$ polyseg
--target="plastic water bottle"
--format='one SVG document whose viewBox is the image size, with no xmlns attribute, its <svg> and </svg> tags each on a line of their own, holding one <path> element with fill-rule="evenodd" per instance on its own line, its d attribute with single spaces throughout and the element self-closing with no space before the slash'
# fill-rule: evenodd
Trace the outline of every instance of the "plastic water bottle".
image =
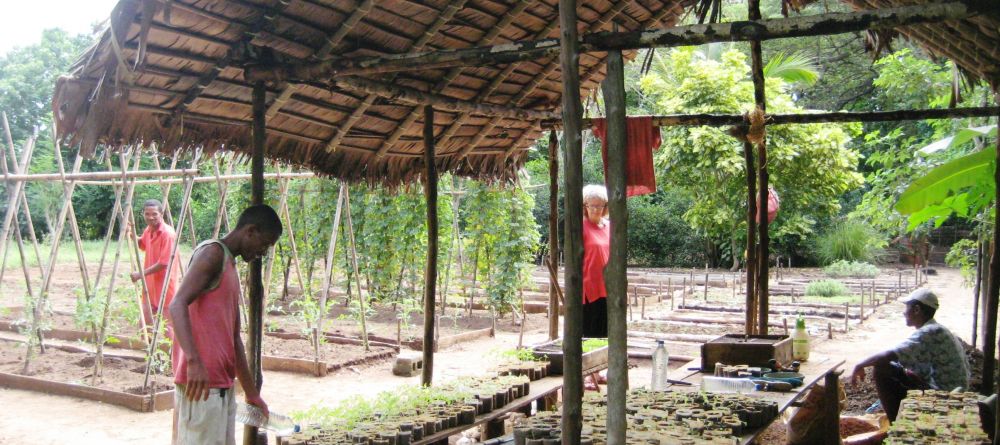
<svg viewBox="0 0 1000 445">
<path fill-rule="evenodd" d="M 256 406 L 238 402 L 237 407 L 236 420 L 247 425 L 254 426 L 271 431 L 277 436 L 287 436 L 300 431 L 300 426 L 290 418 L 272 411 L 266 417 L 261 409 Z"/>
<path fill-rule="evenodd" d="M 752 381 L 745 378 L 735 378 L 708 376 L 703 376 L 701 384 L 701 389 L 706 392 L 727 393 L 748 393 L 757 390 L 757 385 Z"/>
<path fill-rule="evenodd" d="M 796 326 L 792 338 L 792 356 L 794 360 L 803 361 L 808 360 L 810 353 L 810 340 L 805 325 L 805 320 L 800 313 L 796 321 Z"/>
<path fill-rule="evenodd" d="M 652 355 L 652 374 L 651 389 L 659 391 L 666 390 L 669 368 L 669 354 L 666 349 L 663 340 L 657 340 L 657 345 Z"/>
</svg>

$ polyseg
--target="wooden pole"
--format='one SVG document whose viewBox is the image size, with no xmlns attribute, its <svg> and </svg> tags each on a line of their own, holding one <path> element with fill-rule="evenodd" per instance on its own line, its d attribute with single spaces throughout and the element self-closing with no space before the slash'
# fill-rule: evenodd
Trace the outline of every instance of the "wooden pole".
<svg viewBox="0 0 1000 445">
<path fill-rule="evenodd" d="M 982 261 L 983 255 L 983 244 L 982 239 L 981 235 L 977 243 L 976 260 L 976 269 L 973 293 L 974 299 L 971 342 L 971 346 L 975 349 L 977 344 L 979 324 L 979 311 L 981 291 L 981 286 L 983 267 Z"/>
<path fill-rule="evenodd" d="M 579 444 L 582 424 L 582 395 L 583 389 L 582 374 L 582 261 L 583 257 L 582 234 L 582 149 L 581 130 L 582 106 L 580 101 L 579 60 L 579 42 L 577 34 L 577 0 L 559 0 L 560 46 L 560 61 L 563 78 L 561 102 L 564 123 L 565 191 L 564 211 L 565 219 L 565 279 L 566 298 L 563 341 L 564 367 L 563 408 L 561 423 L 563 445 L 574 445 Z"/>
<path fill-rule="evenodd" d="M 12 189 L 9 193 L 7 212 L 4 216 L 2 228 L 0 228 L 0 240 L 4 240 L 5 251 L 11 227 L 15 222 L 19 209 L 21 201 L 20 197 L 24 190 L 25 184 L 22 182 L 14 182 Z M 17 167 L 18 171 L 27 171 L 27 166 L 30 161 L 34 146 L 34 138 L 30 138 L 25 145 L 20 163 Z M 6 251 L 2 254 L 6 258 Z M 16 175 L 7 175 L 8 178 Z M 12 162 L 17 162 L 15 157 Z M 15 231 L 19 235 L 20 231 Z M 39 257 L 39 263 L 41 262 Z"/>
<path fill-rule="evenodd" d="M 995 388 L 1000 387 L 1000 383 L 994 386 L 996 363 L 995 355 L 997 344 L 997 313 L 1000 302 L 1000 195 L 995 195 L 992 246 L 987 277 L 986 305 L 984 309 L 987 313 L 984 339 L 983 340 L 984 354 L 982 394 L 992 394 Z M 994 162 L 994 185 L 996 190 L 1000 190 L 1000 164 Z M 996 159 L 1000 159 L 1000 137 L 996 143 Z M 1000 103 L 1000 90 L 994 88 L 995 99 Z M 995 425 L 1000 424 L 1000 410 L 997 411 Z M 1000 119 L 998 119 L 998 129 L 1000 129 Z"/>
<path fill-rule="evenodd" d="M 966 18 L 981 11 L 990 11 L 991 5 L 986 1 L 926 4 L 840 13 L 831 13 L 775 19 L 702 24 L 625 32 L 599 32 L 585 35 L 579 40 L 574 29 L 574 41 L 568 43 L 565 38 L 524 41 L 504 45 L 433 51 L 400 55 L 396 54 L 373 57 L 350 58 L 295 65 L 288 64 L 246 67 L 244 76 L 249 81 L 279 81 L 301 79 L 310 81 L 321 78 L 365 75 L 390 72 L 436 69 L 459 66 L 477 66 L 503 64 L 554 56 L 561 49 L 560 56 L 565 55 L 566 45 L 572 43 L 575 56 L 581 52 L 604 52 L 615 49 L 622 50 L 646 48 L 690 46 L 716 42 L 761 40 L 846 33 L 871 29 L 885 29 L 920 23 L 936 22 Z"/>
<path fill-rule="evenodd" d="M 759 196 L 758 207 L 758 268 L 757 273 L 758 335 L 767 335 L 768 329 L 769 303 L 768 299 L 769 287 L 769 262 L 768 205 L 768 172 L 766 138 L 765 134 L 757 144 L 758 166 L 758 191 Z M 761 41 L 753 38 L 750 42 L 751 52 L 752 78 L 754 86 L 755 107 L 766 114 L 765 81 L 763 71 Z M 761 20 L 759 0 L 748 0 L 749 20 Z"/>
<path fill-rule="evenodd" d="M 249 367 L 256 387 L 258 391 L 262 386 L 261 353 L 262 349 L 262 323 L 264 292 L 262 278 L 262 261 L 259 257 L 249 263 L 248 291 L 248 336 L 247 347 Z M 253 148 L 251 160 L 251 205 L 259 205 L 264 203 L 265 186 L 263 177 L 264 171 L 264 156 L 266 140 L 266 88 L 262 82 L 258 82 L 253 85 L 252 100 L 252 114 L 253 118 L 252 135 Z M 258 433 L 258 427 L 246 425 L 244 429 L 244 445 L 255 445 Z"/>
<path fill-rule="evenodd" d="M 559 181 L 558 169 L 559 141 L 556 133 L 553 129 L 549 135 L 549 216 L 548 220 L 549 238 L 549 264 L 558 265 L 559 246 L 558 233 L 558 203 Z M 555 340 L 558 336 L 559 313 L 558 282 L 557 280 L 550 283 L 549 292 L 549 308 L 548 312 L 549 322 L 549 340 Z"/>
<path fill-rule="evenodd" d="M 609 349 L 607 435 L 609 445 L 624 445 L 626 440 L 626 417 L 625 406 L 628 383 L 627 348 L 627 323 L 625 315 L 625 304 L 627 297 L 627 240 L 628 214 L 626 198 L 626 163 L 627 153 L 626 114 L 623 58 L 620 51 L 610 51 L 607 58 L 607 77 L 601 84 L 607 115 L 607 173 L 609 214 L 612 221 L 609 258 L 605 273 L 607 292 L 608 341 Z"/>
<path fill-rule="evenodd" d="M 40 274 L 44 274 L 42 256 L 41 258 L 38 239 L 34 230 L 33 221 L 23 185 L 21 187 L 19 206 L 14 206 L 14 219 L 13 223 L 20 226 L 17 213 L 19 208 L 24 210 L 29 237 L 31 241 L 37 264 Z M 4 128 L 7 144 L 7 151 L 14 166 L 17 167 L 18 162 L 13 140 L 6 114 L 2 113 Z M 0 282 L 2 282 L 3 273 L 6 265 L 6 246 L 9 245 L 9 238 L 5 237 L 0 239 L 4 247 L 2 250 L 3 260 L 0 266 Z M 4 173 L 5 179 L 10 179 L 11 175 L 5 171 Z M 32 145 L 32 149 L 36 138 L 32 137 L 29 141 Z M 17 173 L 22 174 L 28 173 L 27 168 Z M 29 157 L 26 165 L 30 166 L 31 159 Z M 7 206 L 10 212 L 11 207 Z"/>
<path fill-rule="evenodd" d="M 421 383 L 425 386 L 431 386 L 433 374 L 434 337 L 437 270 L 438 239 L 437 188 L 438 181 L 435 162 L 434 129 L 434 108 L 427 104 L 424 108 L 424 123 L 423 127 L 424 149 L 424 190 L 427 212 L 427 252 L 425 276 L 424 301 L 424 338 L 422 349 L 424 365 L 421 376 Z"/>
<path fill-rule="evenodd" d="M 990 106 L 988 107 L 967 107 L 947 109 L 923 109 L 857 112 L 828 112 L 797 114 L 766 114 L 767 124 L 774 125 L 851 122 L 876 122 L 979 117 L 991 117 L 1000 112 L 1000 107 Z M 658 115 L 650 116 L 652 125 L 661 127 L 684 126 L 728 126 L 744 124 L 745 118 L 740 114 L 724 114 L 694 113 L 692 114 Z M 539 125 L 544 129 L 558 129 L 563 125 L 557 120 L 544 120 Z M 582 120 L 584 127 L 591 125 L 592 118 L 586 118 Z"/>
<path fill-rule="evenodd" d="M 99 288 L 103 273 L 106 256 L 111 243 L 113 230 L 119 219 L 118 214 L 123 196 L 125 187 L 123 183 L 123 185 L 115 187 L 115 199 L 107 227 L 101 255 L 98 265 L 95 278 L 95 288 Z M 126 153 L 121 153 L 118 155 L 127 159 L 125 163 L 127 165 L 131 163 L 131 157 Z M 106 154 L 105 161 L 109 169 L 111 168 L 111 153 Z"/>
<path fill-rule="evenodd" d="M 756 242 L 756 169 L 753 154 L 753 145 L 748 141 L 744 141 L 743 145 L 745 166 L 747 179 L 747 244 L 745 252 L 746 258 L 746 310 L 745 331 L 746 335 L 752 335 L 757 333 L 756 320 L 757 307 L 756 288 L 757 251 Z"/>
</svg>

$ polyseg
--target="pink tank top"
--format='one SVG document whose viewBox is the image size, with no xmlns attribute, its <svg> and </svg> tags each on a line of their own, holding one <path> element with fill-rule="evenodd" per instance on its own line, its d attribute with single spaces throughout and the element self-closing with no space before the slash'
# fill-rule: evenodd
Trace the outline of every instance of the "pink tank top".
<svg viewBox="0 0 1000 445">
<path fill-rule="evenodd" d="M 236 370 L 236 357 L 234 336 L 239 308 L 240 282 L 234 258 L 220 240 L 208 240 L 203 242 L 196 248 L 196 252 L 210 244 L 217 244 L 225 251 L 223 269 L 216 287 L 205 292 L 188 307 L 194 342 L 206 370 L 211 388 L 229 388 L 233 386 Z M 187 384 L 187 365 L 184 352 L 175 340 L 172 352 L 175 382 L 179 384 Z"/>
</svg>

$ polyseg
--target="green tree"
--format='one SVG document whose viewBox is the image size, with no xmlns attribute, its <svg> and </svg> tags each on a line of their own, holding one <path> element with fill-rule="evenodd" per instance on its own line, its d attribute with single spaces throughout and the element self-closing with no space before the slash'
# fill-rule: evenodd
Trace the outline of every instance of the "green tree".
<svg viewBox="0 0 1000 445">
<path fill-rule="evenodd" d="M 856 169 L 858 154 L 846 147 L 851 135 L 859 130 L 857 126 L 808 124 L 769 126 L 767 143 L 771 183 L 782 197 L 780 217 L 771 225 L 771 238 L 797 240 L 811 233 L 818 218 L 831 216 L 839 210 L 839 198 L 844 192 L 862 184 L 863 179 Z M 702 126 L 662 128 L 663 148 L 654 156 L 662 185 L 682 188 L 694 198 L 693 205 L 684 215 L 684 219 L 708 238 L 729 245 L 733 258 L 742 258 L 746 208 L 745 171 L 742 143 L 731 137 L 721 128 Z M 717 61 L 697 57 L 693 47 L 673 50 L 657 63 L 650 74 L 642 79 L 642 87 L 651 103 L 650 108 L 659 113 L 741 113 L 753 103 L 753 88 L 745 55 L 735 50 L 726 50 Z M 788 84 L 780 78 L 773 77 L 766 80 L 769 113 L 791 113 L 803 111 L 787 92 Z"/>
</svg>

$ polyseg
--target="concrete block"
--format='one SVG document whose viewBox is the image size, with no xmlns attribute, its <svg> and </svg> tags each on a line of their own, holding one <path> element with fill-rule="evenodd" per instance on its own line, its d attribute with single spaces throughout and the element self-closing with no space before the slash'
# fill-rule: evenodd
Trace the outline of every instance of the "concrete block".
<svg viewBox="0 0 1000 445">
<path fill-rule="evenodd" d="M 393 374 L 399 376 L 409 377 L 417 375 L 422 372 L 423 364 L 422 356 L 406 354 L 400 354 L 396 359 L 393 368 Z"/>
</svg>

